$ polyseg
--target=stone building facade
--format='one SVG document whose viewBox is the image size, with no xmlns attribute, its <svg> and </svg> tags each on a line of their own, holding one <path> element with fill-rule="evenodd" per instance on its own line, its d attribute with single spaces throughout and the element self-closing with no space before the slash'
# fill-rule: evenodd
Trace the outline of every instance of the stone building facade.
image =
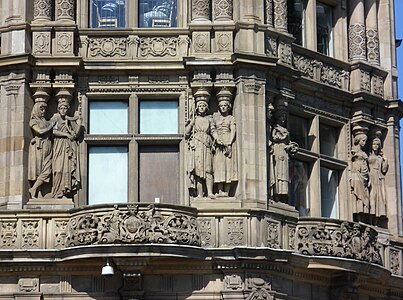
<svg viewBox="0 0 403 300">
<path fill-rule="evenodd" d="M 0 263 L 0 299 L 277 299 L 366 300 L 403 298 L 403 235 L 399 148 L 399 123 L 403 107 L 397 96 L 397 80 L 393 0 L 29 0 L 0 1 Z M 100 275 L 106 260 L 114 270 L 114 275 Z"/>
</svg>

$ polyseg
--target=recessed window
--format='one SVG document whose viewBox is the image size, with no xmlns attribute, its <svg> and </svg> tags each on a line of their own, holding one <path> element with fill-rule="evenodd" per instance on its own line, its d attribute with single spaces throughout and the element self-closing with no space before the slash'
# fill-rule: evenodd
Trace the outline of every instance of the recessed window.
<svg viewBox="0 0 403 300">
<path fill-rule="evenodd" d="M 111 146 L 90 146 L 88 150 L 88 203 L 89 205 L 105 203 L 122 203 L 127 202 L 128 170 L 128 150 L 126 146 L 119 146 L 115 147 Z"/>
<path fill-rule="evenodd" d="M 332 8 L 329 6 L 318 2 L 316 5 L 317 32 L 317 51 L 324 54 L 329 56 L 333 54 L 332 33 L 333 22 L 332 19 Z"/>
<path fill-rule="evenodd" d="M 309 190 L 308 181 L 309 177 L 308 170 L 308 163 L 307 163 L 293 159 L 290 159 L 290 173 L 289 204 L 295 207 L 299 212 L 300 216 L 309 216 L 310 212 L 309 203 Z"/>
<path fill-rule="evenodd" d="M 339 212 L 338 205 L 339 207 L 338 198 L 338 172 L 327 168 L 322 167 L 320 168 L 321 202 L 321 216 L 331 218 L 339 218 Z"/>
<path fill-rule="evenodd" d="M 177 27 L 177 9 L 176 0 L 139 0 L 139 27 L 151 28 L 158 27 Z"/>
<path fill-rule="evenodd" d="M 141 100 L 139 105 L 140 117 L 140 134 L 178 134 L 178 100 L 165 100 L 161 101 L 149 100 Z"/>
<path fill-rule="evenodd" d="M 334 157 L 337 157 L 337 148 L 338 130 L 337 128 L 327 125 L 323 124 L 320 124 L 319 132 L 320 136 L 319 141 L 320 139 L 320 153 L 326 155 Z"/>
<path fill-rule="evenodd" d="M 90 101 L 89 108 L 89 134 L 128 134 L 128 103 L 123 101 Z"/>
<path fill-rule="evenodd" d="M 126 22 L 125 18 L 126 12 L 126 0 L 91 0 L 91 28 L 121 28 L 126 26 Z"/>
<path fill-rule="evenodd" d="M 288 20 L 288 32 L 293 35 L 295 39 L 294 43 L 301 45 L 304 45 L 304 19 L 305 11 L 304 13 L 305 5 L 304 0 L 288 0 L 287 4 L 288 12 L 287 18 Z"/>
<path fill-rule="evenodd" d="M 291 141 L 298 143 L 299 147 L 301 148 L 308 149 L 308 144 L 309 120 L 295 115 L 290 115 L 289 118 L 289 125 L 290 137 Z"/>
</svg>

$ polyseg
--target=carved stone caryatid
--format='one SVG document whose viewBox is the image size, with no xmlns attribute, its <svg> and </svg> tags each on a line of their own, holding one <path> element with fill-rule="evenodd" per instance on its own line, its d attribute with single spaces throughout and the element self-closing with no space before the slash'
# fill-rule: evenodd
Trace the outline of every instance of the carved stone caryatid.
<svg viewBox="0 0 403 300">
<path fill-rule="evenodd" d="M 367 61 L 376 65 L 379 65 L 380 60 L 379 45 L 378 24 L 377 15 L 378 11 L 377 6 L 377 0 L 365 0 L 366 18 L 366 34 L 367 56 Z"/>
<path fill-rule="evenodd" d="M 382 148 L 382 143 L 380 138 L 382 134 L 380 131 L 377 131 L 374 138 L 372 140 L 370 153 L 368 158 L 369 172 L 370 203 L 370 214 L 376 216 L 374 225 L 377 225 L 378 218 L 386 218 L 387 214 L 387 204 L 385 180 L 385 176 L 387 172 L 389 167 L 388 162 L 383 153 Z"/>
<path fill-rule="evenodd" d="M 50 0 L 34 0 L 34 21 L 51 21 L 52 15 L 52 1 Z"/>
<path fill-rule="evenodd" d="M 214 20 L 232 20 L 233 16 L 233 0 L 213 0 L 214 2 L 214 12 L 213 17 L 214 15 Z"/>
<path fill-rule="evenodd" d="M 349 57 L 351 61 L 366 60 L 366 38 L 364 6 L 364 0 L 349 0 L 350 13 L 349 34 Z"/>
<path fill-rule="evenodd" d="M 272 194 L 276 201 L 287 202 L 288 196 L 289 174 L 289 156 L 294 154 L 299 150 L 298 144 L 290 141 L 289 132 L 286 126 L 287 116 L 287 110 L 288 102 L 283 98 L 278 98 L 275 102 L 275 109 L 274 113 L 275 121 L 272 128 L 271 141 L 271 147 L 270 152 L 271 156 L 270 161 L 271 163 L 270 182 Z"/>
<path fill-rule="evenodd" d="M 273 4 L 274 24 L 274 28 L 282 32 L 287 32 L 287 0 L 273 0 Z"/>
<path fill-rule="evenodd" d="M 217 96 L 219 111 L 213 114 L 213 120 L 211 130 L 212 135 L 214 139 L 214 150 L 215 148 L 213 163 L 213 167 L 214 181 L 217 192 L 216 196 L 230 196 L 230 192 L 231 188 L 238 180 L 237 151 L 235 140 L 236 140 L 236 124 L 235 117 L 230 114 L 232 95 L 231 91 L 224 87 L 218 92 Z"/>
<path fill-rule="evenodd" d="M 33 198 L 39 197 L 40 198 L 44 197 L 46 193 L 43 185 L 49 184 L 51 180 L 52 164 L 52 129 L 54 125 L 54 120 L 49 121 L 45 118 L 49 96 L 48 92 L 43 88 L 38 88 L 33 96 L 35 103 L 33 107 L 29 124 L 33 134 L 33 137 L 30 143 L 29 148 L 28 180 L 32 183 L 32 187 L 29 189 L 30 197 Z"/>
<path fill-rule="evenodd" d="M 58 21 L 62 21 L 60 20 L 67 21 L 74 21 L 74 8 L 75 0 L 56 0 L 55 15 L 55 20 Z"/>
<path fill-rule="evenodd" d="M 267 25 L 269 25 L 269 27 L 273 27 L 273 0 L 265 0 L 265 20 Z"/>
<path fill-rule="evenodd" d="M 369 179 L 368 156 L 364 151 L 367 140 L 367 128 L 355 124 L 353 128 L 353 140 L 354 144 L 351 150 L 351 175 L 350 182 L 353 199 L 353 212 L 355 221 L 363 221 L 365 215 L 369 214 L 370 210 L 369 191 Z"/>
<path fill-rule="evenodd" d="M 57 100 L 58 98 L 57 113 L 51 119 L 54 124 L 53 131 L 54 139 L 52 163 L 52 180 L 53 178 L 52 195 L 55 198 L 61 198 L 72 197 L 75 192 L 80 188 L 80 169 L 78 147 L 78 140 L 82 131 L 82 122 L 81 117 L 78 111 L 71 117 L 66 114 L 70 108 L 70 102 L 72 98 L 72 95 L 70 91 L 66 89 L 61 89 L 56 95 Z"/>
<path fill-rule="evenodd" d="M 202 20 L 209 21 L 210 19 L 211 4 L 211 0 L 192 0 L 192 21 L 197 20 Z"/>
<path fill-rule="evenodd" d="M 202 197 L 206 195 L 209 197 L 214 197 L 213 192 L 213 164 L 212 166 L 213 156 L 212 150 L 213 144 L 213 139 L 211 135 L 212 117 L 211 115 L 207 115 L 209 109 L 208 105 L 210 98 L 210 93 L 204 88 L 200 88 L 194 93 L 195 105 L 191 117 L 187 123 L 185 129 L 185 136 L 188 142 L 188 147 L 189 151 L 187 172 L 190 183 L 189 189 L 191 195 L 195 194 L 199 197 Z"/>
</svg>

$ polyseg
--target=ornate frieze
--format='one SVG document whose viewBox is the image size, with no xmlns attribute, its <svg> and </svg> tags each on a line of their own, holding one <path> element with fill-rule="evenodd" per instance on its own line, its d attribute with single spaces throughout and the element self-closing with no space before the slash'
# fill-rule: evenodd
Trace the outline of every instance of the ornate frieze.
<svg viewBox="0 0 403 300">
<path fill-rule="evenodd" d="M 322 69 L 321 77 L 320 78 L 321 82 L 332 86 L 335 86 L 342 89 L 347 90 L 348 90 L 349 86 L 349 72 L 332 66 L 326 65 L 324 65 Z"/>
<path fill-rule="evenodd" d="M 108 57 L 121 58 L 126 57 L 127 53 L 128 42 L 128 38 L 109 37 L 105 38 L 88 38 L 88 53 L 90 57 Z"/>
<path fill-rule="evenodd" d="M 287 0 L 273 0 L 274 25 L 275 29 L 276 29 L 283 32 L 287 32 Z"/>
<path fill-rule="evenodd" d="M 377 240 L 377 233 L 374 229 L 356 223 L 342 222 L 341 224 L 318 222 L 314 223 L 310 222 L 306 222 L 306 224 L 302 223 L 297 226 L 297 251 L 305 255 L 324 256 L 331 256 L 356 259 L 373 263 L 383 265 L 382 259 L 380 253 L 380 245 Z"/>
<path fill-rule="evenodd" d="M 34 21 L 42 21 L 42 20 L 46 21 L 50 21 L 52 16 L 52 1 L 50 0 L 35 0 L 33 5 L 34 9 Z"/>
<path fill-rule="evenodd" d="M 231 20 L 233 16 L 233 0 L 213 0 L 214 2 L 214 20 Z"/>
<path fill-rule="evenodd" d="M 211 9 L 210 0 L 192 0 L 192 20 L 201 19 L 209 20 L 210 18 L 210 13 Z"/>
<path fill-rule="evenodd" d="M 74 21 L 74 0 L 56 0 L 56 5 L 55 10 L 56 18 L 55 16 L 56 21 L 65 20 Z"/>
<path fill-rule="evenodd" d="M 95 244 L 110 244 L 117 243 L 126 244 L 149 243 L 168 243 L 200 246 L 200 236 L 197 229 L 196 218 L 188 215 L 177 212 L 169 215 L 163 215 L 152 205 L 142 209 L 137 205 L 129 205 L 122 210 L 115 204 L 113 211 L 80 214 L 69 219 L 66 243 L 66 247 Z"/>
<path fill-rule="evenodd" d="M 11 221 L 2 221 L 0 224 L 0 248 L 4 248 L 8 249 L 13 248 L 17 248 L 17 221 L 13 221 L 9 220 Z"/>
<path fill-rule="evenodd" d="M 33 32 L 33 51 L 32 51 L 34 55 L 50 55 L 51 51 L 51 33 L 49 32 Z"/>
<path fill-rule="evenodd" d="M 366 60 L 366 39 L 365 24 L 356 23 L 354 24 L 350 24 L 349 29 L 349 54 L 350 60 Z"/>
<path fill-rule="evenodd" d="M 179 38 L 167 37 L 147 37 L 145 38 L 140 38 L 139 51 L 139 56 L 142 57 L 150 57 L 148 56 L 157 57 L 172 56 L 172 57 L 177 55 L 177 51 L 179 40 Z"/>
</svg>

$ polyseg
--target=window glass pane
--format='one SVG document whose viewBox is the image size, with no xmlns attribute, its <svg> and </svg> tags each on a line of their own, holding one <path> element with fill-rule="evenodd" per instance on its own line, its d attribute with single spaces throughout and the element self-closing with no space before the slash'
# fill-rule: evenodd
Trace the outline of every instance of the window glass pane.
<svg viewBox="0 0 403 300">
<path fill-rule="evenodd" d="M 323 124 L 320 124 L 319 130 L 320 140 L 320 153 L 323 154 L 334 157 L 337 157 L 337 149 L 336 145 L 337 145 L 338 132 L 337 128 Z"/>
<path fill-rule="evenodd" d="M 112 147 L 103 147 L 94 146 L 89 147 L 88 172 L 88 204 L 90 205 L 104 203 L 122 203 L 127 202 L 128 162 L 128 150 L 126 146 Z"/>
<path fill-rule="evenodd" d="M 110 28 L 125 27 L 126 0 L 91 0 L 91 28 Z"/>
<path fill-rule="evenodd" d="M 337 171 L 332 170 L 322 167 L 321 168 L 320 178 L 321 180 L 321 211 L 322 217 L 337 218 L 339 217 L 338 206 L 338 175 Z"/>
<path fill-rule="evenodd" d="M 160 145 L 156 146 L 139 146 L 139 168 L 140 202 L 159 202 L 164 203 L 179 204 L 178 193 L 179 161 L 178 145 Z"/>
<path fill-rule="evenodd" d="M 178 101 L 157 101 L 141 100 L 140 103 L 140 133 L 145 134 L 174 134 L 178 133 Z"/>
<path fill-rule="evenodd" d="M 176 0 L 139 0 L 139 14 L 140 12 L 139 23 L 140 21 L 139 27 L 177 27 L 177 9 Z"/>
<path fill-rule="evenodd" d="M 330 6 L 321 3 L 317 3 L 316 7 L 317 21 L 317 51 L 326 55 L 332 55 L 332 47 L 333 49 L 332 40 L 332 10 Z"/>
<path fill-rule="evenodd" d="M 295 43 L 301 45 L 305 44 L 304 43 L 303 39 L 304 23 L 304 1 L 302 0 L 288 0 L 287 4 L 288 12 L 287 18 L 288 20 L 288 32 L 292 34 L 295 38 L 294 44 Z"/>
<path fill-rule="evenodd" d="M 289 125 L 290 137 L 291 141 L 298 143 L 299 147 L 306 149 L 308 149 L 308 124 L 309 120 L 304 118 L 293 115 L 289 115 Z"/>
<path fill-rule="evenodd" d="M 294 159 L 290 159 L 290 181 L 289 204 L 295 207 L 299 212 L 301 216 L 309 216 L 310 212 L 309 203 L 309 191 L 308 180 L 309 176 L 308 171 L 308 164 Z"/>
<path fill-rule="evenodd" d="M 89 105 L 89 134 L 124 134 L 128 133 L 128 103 L 121 101 L 91 101 Z"/>
</svg>

